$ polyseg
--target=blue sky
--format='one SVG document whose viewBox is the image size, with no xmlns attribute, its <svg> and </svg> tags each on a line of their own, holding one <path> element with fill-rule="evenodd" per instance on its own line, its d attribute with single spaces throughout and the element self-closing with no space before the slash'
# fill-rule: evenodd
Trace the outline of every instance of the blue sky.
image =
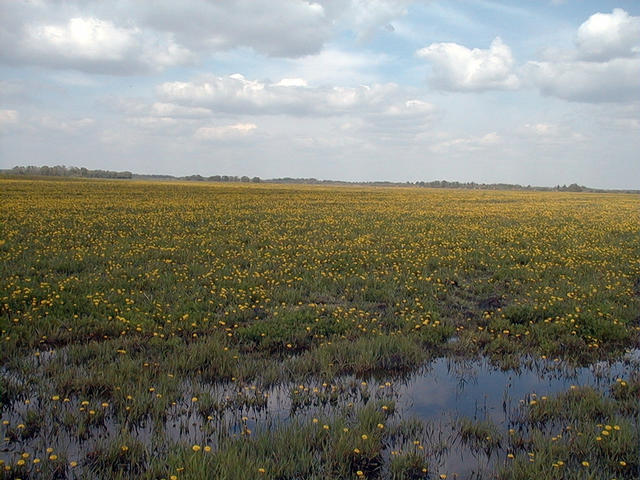
<svg viewBox="0 0 640 480">
<path fill-rule="evenodd" d="M 57 1 L 0 1 L 0 168 L 31 164 L 61 164 L 141 173 L 315 177 L 320 179 L 413 181 L 438 179 L 542 185 L 577 183 L 606 188 L 640 188 L 640 3 L 633 1 L 538 0 L 513 2 L 493 0 L 428 1 L 388 0 L 259 0 Z"/>
</svg>

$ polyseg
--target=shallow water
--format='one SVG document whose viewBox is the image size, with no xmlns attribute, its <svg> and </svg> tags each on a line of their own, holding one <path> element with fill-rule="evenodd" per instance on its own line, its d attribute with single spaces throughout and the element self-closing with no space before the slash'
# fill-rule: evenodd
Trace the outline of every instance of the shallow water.
<svg viewBox="0 0 640 480">
<path fill-rule="evenodd" d="M 556 362 L 536 362 L 517 371 L 511 370 L 504 371 L 494 367 L 485 359 L 474 361 L 455 360 L 444 358 L 437 359 L 411 378 L 400 392 L 404 404 L 409 412 L 423 419 L 430 419 L 444 412 L 451 412 L 473 418 L 489 418 L 494 421 L 506 420 L 506 415 L 519 401 L 532 394 L 546 395 L 568 389 L 571 385 L 600 387 L 609 385 L 615 378 L 627 376 L 640 364 L 640 350 L 636 350 L 620 361 L 612 363 L 599 363 L 588 367 L 573 369 Z"/>
<path fill-rule="evenodd" d="M 640 371 L 640 350 L 636 349 L 617 362 L 596 364 L 583 368 L 571 368 L 561 362 L 542 360 L 528 360 L 520 370 L 501 370 L 491 365 L 488 360 L 436 359 L 412 375 L 403 379 L 364 380 L 353 377 L 342 377 L 327 385 L 319 381 L 309 382 L 301 389 L 299 385 L 285 384 L 257 394 L 264 398 L 264 403 L 256 407 L 230 407 L 208 420 L 191 400 L 194 395 L 207 395 L 221 402 L 232 402 L 256 393 L 256 386 L 231 384 L 213 385 L 184 382 L 184 398 L 171 408 L 163 425 L 155 426 L 149 421 L 132 430 L 132 435 L 147 444 L 166 449 L 173 443 L 216 445 L 222 436 L 239 435 L 247 429 L 255 433 L 276 428 L 291 421 L 331 417 L 337 410 L 351 405 L 360 406 L 375 398 L 396 403 L 396 414 L 390 419 L 393 423 L 413 416 L 425 422 L 427 430 L 425 446 L 432 472 L 436 474 L 446 473 L 451 478 L 490 478 L 489 472 L 506 457 L 498 448 L 488 456 L 485 452 L 472 450 L 463 444 L 456 428 L 457 419 L 464 417 L 476 420 L 490 420 L 507 431 L 520 406 L 534 396 L 547 395 L 566 390 L 572 385 L 591 386 L 604 390 L 617 378 L 628 378 L 631 373 Z M 55 436 L 47 435 L 49 428 L 44 425 L 41 434 L 30 440 L 9 442 L 5 440 L 0 448 L 0 458 L 12 463 L 22 451 L 37 453 L 50 446 L 59 452 L 64 452 L 69 460 L 81 460 L 101 443 L 116 438 L 121 427 L 113 417 L 107 417 L 104 427 L 93 427 L 88 439 L 80 440 L 59 430 Z M 16 424 L 27 407 L 21 402 L 2 411 L 1 419 Z M 294 403 L 294 389 L 304 393 L 306 387 L 309 401 Z M 322 402 L 322 392 L 328 392 L 336 388 L 333 402 Z M 76 411 L 80 400 L 73 399 L 61 407 Z M 39 400 L 33 397 L 28 408 L 37 408 Z M 6 428 L 0 424 L 0 433 L 5 437 Z"/>
<path fill-rule="evenodd" d="M 443 358 L 437 359 L 411 378 L 399 391 L 403 411 L 424 420 L 434 421 L 443 430 L 442 434 L 450 433 L 455 417 L 465 417 L 477 420 L 490 420 L 508 431 L 510 422 L 519 407 L 532 398 L 564 391 L 573 386 L 590 386 L 600 389 L 606 389 L 618 378 L 628 378 L 631 373 L 640 371 L 640 349 L 635 349 L 625 355 L 623 359 L 615 362 L 599 362 L 589 367 L 573 368 L 561 362 L 534 360 L 519 370 L 501 370 L 491 365 L 487 359 L 468 361 Z M 496 463 L 497 458 L 489 458 L 481 452 L 473 452 L 458 443 L 456 437 L 452 435 L 454 446 L 448 454 L 439 459 L 438 468 L 440 472 L 464 478 L 474 478 Z"/>
</svg>

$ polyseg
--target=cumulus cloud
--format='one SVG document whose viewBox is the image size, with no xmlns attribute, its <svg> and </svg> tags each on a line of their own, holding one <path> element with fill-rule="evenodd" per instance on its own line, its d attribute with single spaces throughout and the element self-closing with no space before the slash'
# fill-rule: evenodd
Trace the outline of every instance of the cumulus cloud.
<svg viewBox="0 0 640 480">
<path fill-rule="evenodd" d="M 319 52 L 333 32 L 334 18 L 327 17 L 322 4 L 306 1 L 272 0 L 209 1 L 205 0 L 185 0 L 178 3 L 168 0 L 159 0 L 153 3 L 130 0 L 115 3 L 92 0 L 72 0 L 59 4 L 55 2 L 0 2 L 0 58 L 16 63 L 36 64 L 57 68 L 67 68 L 93 73 L 104 73 L 122 75 L 150 72 L 194 61 L 215 52 L 246 46 L 260 53 L 272 56 L 297 57 Z"/>
<path fill-rule="evenodd" d="M 510 48 L 497 36 L 488 49 L 471 49 L 455 43 L 434 43 L 417 51 L 417 55 L 428 60 L 432 67 L 432 74 L 429 81 L 432 86 L 439 89 L 453 91 L 479 91 L 495 89 L 513 89 L 519 87 L 519 79 L 513 70 L 514 60 Z"/>
<path fill-rule="evenodd" d="M 99 0 L 69 0 L 64 2 L 0 2 L 0 42 L 3 46 L 0 56 L 15 63 L 25 63 L 76 69 L 92 73 L 133 74 L 156 70 L 205 58 L 213 53 L 248 47 L 260 54 L 275 57 L 300 58 L 320 53 L 339 30 L 351 30 L 359 39 L 367 38 L 394 19 L 406 14 L 407 0 L 354 0 L 337 2 L 332 0 L 194 0 L 141 2 L 137 0 L 124 0 L 117 2 L 103 2 Z"/>
<path fill-rule="evenodd" d="M 304 137 L 316 128 L 329 126 L 334 132 L 330 136 L 340 135 L 352 138 L 362 138 L 374 135 L 378 138 L 408 139 L 429 128 L 439 113 L 436 107 L 394 84 L 361 85 L 354 87 L 333 86 L 311 87 L 303 78 L 289 77 L 275 81 L 261 81 L 248 78 L 240 73 L 226 76 L 207 75 L 191 81 L 165 82 L 156 87 L 157 98 L 147 100 L 132 98 L 108 98 L 108 105 L 125 115 L 127 124 L 142 131 L 156 134 L 179 135 L 203 141 L 213 141 L 243 138 L 256 130 L 256 117 L 269 116 L 268 130 L 261 130 L 260 138 L 267 136 L 273 141 L 278 132 L 288 139 L 300 133 L 293 126 L 307 125 L 300 132 Z"/>
<path fill-rule="evenodd" d="M 248 79 L 239 73 L 223 77 L 210 75 L 195 81 L 185 82 L 165 82 L 158 87 L 158 94 L 163 101 L 182 105 L 208 108 L 216 112 L 236 114 L 251 113 L 255 114 L 326 115 L 338 115 L 356 111 L 365 111 L 387 106 L 389 101 L 398 95 L 398 87 L 394 84 L 363 85 L 356 87 L 304 87 L 304 81 L 282 81 L 271 83 Z"/>
<path fill-rule="evenodd" d="M 194 50 L 203 51 L 225 50 L 242 46 L 250 47 L 263 54 L 271 56 L 294 57 L 311 54 L 319 51 L 331 35 L 333 19 L 327 16 L 323 5 L 310 1 L 268 0 L 221 0 L 217 1 L 195 0 L 184 0 L 178 3 L 171 0 L 161 0 L 148 4 L 141 4 L 135 0 L 124 1 L 141 22 L 153 29 L 175 33 L 182 42 Z"/>
<path fill-rule="evenodd" d="M 246 122 L 247 116 L 269 116 L 269 125 L 287 124 L 287 136 L 291 137 L 291 116 L 297 124 L 334 125 L 338 136 L 354 139 L 374 136 L 379 139 L 407 139 L 427 130 L 439 113 L 434 105 L 412 95 L 395 84 L 360 85 L 355 87 L 332 86 L 312 87 L 303 78 L 291 77 L 272 82 L 250 79 L 240 74 L 225 76 L 208 75 L 192 81 L 166 82 L 156 87 L 159 101 L 143 110 L 139 105 L 129 111 L 135 112 L 164 111 L 170 113 L 178 107 L 194 111 L 205 110 L 209 112 L 212 119 L 233 119 L 239 122 L 230 126 L 201 125 L 194 136 L 198 140 L 220 140 L 224 138 L 238 138 L 254 131 L 255 124 Z M 305 138 L 317 138 L 304 131 Z M 247 125 L 253 128 L 242 129 Z"/>
<path fill-rule="evenodd" d="M 632 17 L 624 10 L 617 8 L 611 14 L 599 13 L 594 14 L 579 27 L 576 38 L 576 44 L 579 58 L 586 60 L 604 61 L 616 58 L 636 56 L 640 51 L 640 17 Z"/>
<path fill-rule="evenodd" d="M 83 71 L 101 73 L 130 73 L 157 70 L 171 66 L 186 63 L 193 58 L 192 52 L 174 42 L 172 34 L 148 34 L 136 27 L 119 27 L 110 21 L 92 17 L 75 17 L 62 24 L 33 24 L 25 26 L 22 39 L 14 54 L 16 59 L 27 62 L 37 63 L 59 68 L 73 68 Z"/>
<path fill-rule="evenodd" d="M 572 101 L 593 102 L 614 102 L 638 100 L 640 96 L 640 59 L 619 58 L 604 62 L 566 61 L 562 62 L 528 62 L 524 69 L 529 78 L 540 90 L 545 95 L 552 96 Z"/>
<path fill-rule="evenodd" d="M 205 0 L 184 0 L 178 3 L 168 0 L 159 0 L 152 3 L 129 0 L 105 3 L 97 0 L 71 0 L 63 3 L 17 2 L 13 5 L 5 5 L 3 9 L 6 23 L 27 25 L 30 21 L 38 20 L 42 23 L 54 18 L 67 20 L 91 12 L 97 17 L 116 25 L 134 24 L 149 35 L 169 34 L 176 37 L 176 43 L 189 46 L 192 50 L 207 51 L 249 46 L 263 53 L 272 54 L 295 52 L 302 54 L 312 53 L 320 49 L 329 32 L 330 20 L 325 18 L 322 6 L 313 2 L 280 0 L 209 1 Z"/>
<path fill-rule="evenodd" d="M 194 134 L 194 138 L 204 141 L 211 141 L 237 139 L 250 135 L 257 129 L 257 125 L 253 123 L 236 123 L 236 124 L 220 126 L 205 126 L 198 128 Z"/>
<path fill-rule="evenodd" d="M 308 85 L 307 81 L 301 78 L 285 78 L 274 84 L 274 86 L 291 87 L 304 87 L 308 86 Z"/>
<path fill-rule="evenodd" d="M 572 101 L 591 102 L 621 102 L 639 100 L 640 94 L 640 17 L 633 17 L 623 10 L 615 9 L 611 14 L 597 13 L 588 18 L 577 30 L 574 50 L 547 54 L 544 60 L 527 62 L 523 69 L 524 74 L 543 94 Z"/>
<path fill-rule="evenodd" d="M 46 54 L 61 55 L 82 58 L 89 60 L 121 60 L 134 43 L 135 30 L 118 28 L 110 22 L 92 18 L 71 18 L 66 25 L 50 25 L 30 26 L 26 27 L 27 39 L 30 49 L 39 50 Z"/>
</svg>

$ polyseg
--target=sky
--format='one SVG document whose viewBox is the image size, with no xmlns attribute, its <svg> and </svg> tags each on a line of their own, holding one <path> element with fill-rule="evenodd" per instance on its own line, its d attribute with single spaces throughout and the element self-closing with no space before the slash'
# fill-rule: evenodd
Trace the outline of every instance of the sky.
<svg viewBox="0 0 640 480">
<path fill-rule="evenodd" d="M 289 176 L 354 181 L 423 181 L 440 180 L 549 186 L 574 183 L 601 188 L 640 188 L 640 3 L 636 0 L 601 1 L 583 0 L 432 0 L 153 0 L 0 0 L 0 169 L 21 165 L 59 165 L 173 175 L 243 175 L 269 178 Z"/>
</svg>

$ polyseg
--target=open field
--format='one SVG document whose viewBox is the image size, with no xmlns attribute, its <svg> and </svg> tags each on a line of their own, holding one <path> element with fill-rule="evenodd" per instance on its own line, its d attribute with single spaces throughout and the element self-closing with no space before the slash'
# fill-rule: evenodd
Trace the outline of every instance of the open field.
<svg viewBox="0 0 640 480">
<path fill-rule="evenodd" d="M 640 472 L 638 452 L 640 376 L 629 351 L 637 352 L 640 330 L 640 197 L 633 195 L 239 185 L 0 179 L 0 328 L 1 478 L 61 478 L 236 479 L 353 478 L 463 478 L 472 474 L 438 462 L 438 453 L 464 448 L 487 461 L 481 475 L 490 478 L 637 478 Z M 404 388 L 440 357 L 473 363 L 485 358 L 493 368 L 518 374 L 523 369 L 538 369 L 543 386 L 550 373 L 614 361 L 628 376 L 609 375 L 595 385 L 574 385 L 544 396 L 527 394 L 501 423 L 489 415 L 458 415 L 442 431 L 443 424 L 410 413 Z"/>
</svg>

